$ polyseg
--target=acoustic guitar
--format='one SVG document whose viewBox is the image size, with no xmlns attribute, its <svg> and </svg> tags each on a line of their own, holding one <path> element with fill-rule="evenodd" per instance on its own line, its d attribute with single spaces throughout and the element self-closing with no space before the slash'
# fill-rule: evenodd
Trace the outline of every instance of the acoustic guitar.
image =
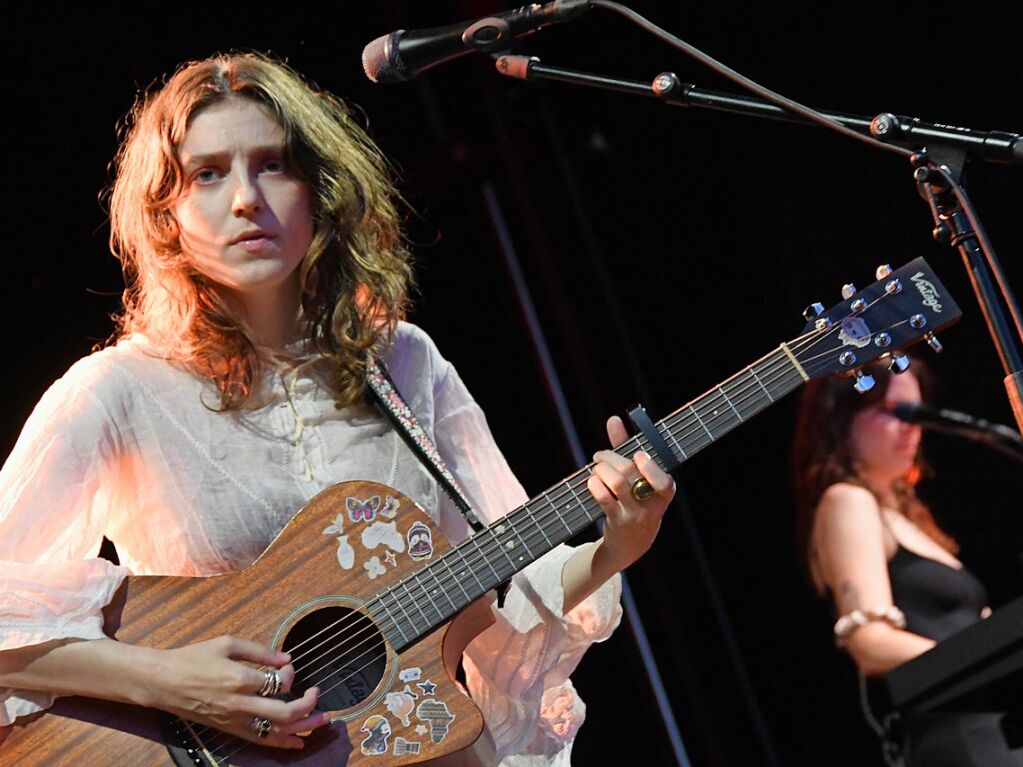
<svg viewBox="0 0 1023 767">
<path fill-rule="evenodd" d="M 451 628 L 484 596 L 533 561 L 593 523 L 602 513 L 585 488 L 592 467 L 588 465 L 455 546 L 449 545 L 421 507 L 397 491 L 373 482 L 346 482 L 324 490 L 300 510 L 256 561 L 237 573 L 201 578 L 148 576 L 128 578 L 107 611 L 106 632 L 120 641 L 168 649 L 230 633 L 290 652 L 297 672 L 292 695 L 320 686 L 320 708 L 332 712 L 332 723 L 310 734 L 302 751 L 272 749 L 154 710 L 78 697 L 61 698 L 50 710 L 17 727 L 0 749 L 0 762 L 21 767 L 68 765 L 157 765 L 165 767 L 393 766 L 427 762 L 471 747 L 484 728 L 481 713 L 453 679 L 453 668 L 471 632 Z M 809 308 L 803 332 L 653 426 L 672 456 L 661 455 L 643 432 L 616 448 L 625 457 L 643 449 L 669 471 L 811 378 L 839 373 L 862 391 L 871 384 L 859 367 L 886 355 L 897 372 L 909 364 L 900 349 L 923 338 L 938 348 L 934 333 L 960 318 L 959 309 L 925 262 L 919 258 L 895 272 L 881 268 L 879 280 L 859 293 L 847 285 L 843 302 L 826 311 L 818 303 Z"/>
</svg>

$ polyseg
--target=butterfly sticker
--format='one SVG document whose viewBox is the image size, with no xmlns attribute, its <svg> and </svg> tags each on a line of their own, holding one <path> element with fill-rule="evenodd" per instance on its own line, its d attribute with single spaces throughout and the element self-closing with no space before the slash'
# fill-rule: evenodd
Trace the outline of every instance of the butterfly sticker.
<svg viewBox="0 0 1023 767">
<path fill-rule="evenodd" d="M 346 505 L 348 512 L 349 519 L 353 522 L 372 522 L 375 517 L 380 506 L 380 496 L 374 496 L 363 501 L 353 497 L 346 498 Z"/>
</svg>

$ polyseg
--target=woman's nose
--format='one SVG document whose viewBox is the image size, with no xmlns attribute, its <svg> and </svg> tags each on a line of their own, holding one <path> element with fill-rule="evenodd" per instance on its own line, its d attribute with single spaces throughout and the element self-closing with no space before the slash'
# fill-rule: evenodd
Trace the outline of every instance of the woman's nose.
<svg viewBox="0 0 1023 767">
<path fill-rule="evenodd" d="M 232 202 L 232 211 L 235 216 L 242 216 L 251 215 L 261 209 L 265 203 L 258 182 L 246 174 L 240 174 L 237 181 Z"/>
</svg>

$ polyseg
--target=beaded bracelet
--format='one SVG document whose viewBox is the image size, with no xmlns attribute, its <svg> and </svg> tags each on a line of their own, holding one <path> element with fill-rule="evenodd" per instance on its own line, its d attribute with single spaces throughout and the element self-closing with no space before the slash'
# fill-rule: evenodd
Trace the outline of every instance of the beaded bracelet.
<svg viewBox="0 0 1023 767">
<path fill-rule="evenodd" d="M 864 611 L 854 610 L 838 619 L 833 627 L 837 646 L 842 648 L 847 642 L 849 637 L 858 629 L 870 622 L 883 621 L 900 630 L 906 626 L 906 619 L 904 614 L 898 607 L 894 606 L 882 607 Z"/>
</svg>

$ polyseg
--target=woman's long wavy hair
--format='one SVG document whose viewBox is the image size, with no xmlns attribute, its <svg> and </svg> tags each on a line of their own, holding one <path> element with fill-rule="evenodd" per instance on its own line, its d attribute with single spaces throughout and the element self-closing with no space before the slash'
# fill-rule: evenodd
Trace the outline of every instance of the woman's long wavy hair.
<svg viewBox="0 0 1023 767">
<path fill-rule="evenodd" d="M 268 108 L 285 131 L 285 161 L 310 187 L 315 234 L 300 266 L 302 323 L 314 350 L 334 360 L 331 388 L 339 406 L 356 403 L 364 396 L 366 353 L 391 333 L 404 312 L 411 278 L 411 265 L 397 209 L 398 199 L 386 160 L 340 99 L 316 89 L 283 62 L 255 53 L 229 53 L 182 65 L 161 89 L 141 96 L 126 121 L 123 140 L 114 162 L 115 177 L 110 196 L 111 248 L 122 263 L 126 284 L 115 339 L 141 333 L 163 353 L 217 384 L 223 410 L 241 408 L 251 394 L 259 369 L 269 358 L 248 336 L 224 296 L 190 264 L 181 247 L 173 208 L 186 186 L 177 151 L 194 116 L 205 107 L 228 98 L 248 98 Z"/>
<path fill-rule="evenodd" d="M 792 456 L 792 470 L 795 499 L 795 530 L 798 556 L 818 591 L 824 590 L 813 565 L 812 539 L 818 502 L 826 489 L 837 482 L 850 482 L 874 492 L 860 475 L 849 441 L 851 422 L 858 412 L 883 402 L 893 375 L 883 363 L 873 363 L 864 369 L 877 381 L 872 389 L 862 394 L 856 393 L 849 378 L 830 377 L 809 382 L 804 388 L 799 406 Z M 956 542 L 938 526 L 930 510 L 916 495 L 915 484 L 928 471 L 919 450 L 912 468 L 893 488 L 899 511 L 950 552 L 955 553 L 958 548 Z M 913 360 L 911 370 L 918 380 L 924 401 L 931 397 L 931 379 L 926 367 L 920 360 Z"/>
</svg>

